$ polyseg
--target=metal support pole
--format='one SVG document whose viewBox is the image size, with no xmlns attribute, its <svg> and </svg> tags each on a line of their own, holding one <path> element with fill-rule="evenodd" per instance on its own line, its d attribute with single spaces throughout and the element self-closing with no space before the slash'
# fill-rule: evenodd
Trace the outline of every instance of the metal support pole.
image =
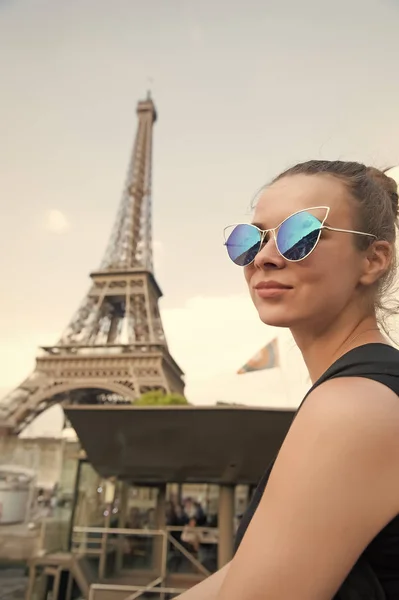
<svg viewBox="0 0 399 600">
<path fill-rule="evenodd" d="M 78 459 L 77 468 L 75 476 L 74 489 L 73 493 L 72 508 L 71 512 L 70 517 L 67 546 L 67 550 L 72 551 L 73 533 L 74 524 L 75 519 L 77 506 L 79 497 L 79 489 L 83 462 L 88 462 L 81 459 Z"/>
<path fill-rule="evenodd" d="M 29 568 L 29 577 L 28 584 L 25 596 L 25 600 L 32 600 L 33 596 L 36 578 L 36 569 L 35 565 L 31 564 Z"/>
<path fill-rule="evenodd" d="M 166 484 L 161 484 L 158 488 L 157 503 L 155 513 L 155 524 L 157 529 L 164 529 L 166 525 Z"/>
<path fill-rule="evenodd" d="M 234 497 L 235 487 L 232 485 L 221 485 L 219 489 L 219 500 L 218 523 L 219 534 L 218 551 L 218 568 L 220 569 L 232 559 L 233 555 L 234 521 Z"/>
<path fill-rule="evenodd" d="M 53 585 L 52 596 L 54 599 L 58 599 L 59 597 L 61 578 L 61 576 L 62 570 L 60 566 L 58 566 L 55 573 L 53 581 Z"/>
<path fill-rule="evenodd" d="M 157 503 L 155 511 L 155 525 L 156 529 L 166 531 L 166 484 L 161 484 L 158 489 Z M 166 564 L 167 557 L 165 554 L 163 542 L 163 536 L 157 536 L 153 538 L 153 566 L 158 576 L 160 576 L 164 569 L 163 564 Z"/>
<path fill-rule="evenodd" d="M 127 525 L 128 496 L 129 494 L 129 484 L 125 482 L 121 482 L 119 491 L 120 497 L 120 508 L 118 522 L 118 528 L 125 528 Z M 123 566 L 124 545 L 126 538 L 125 536 L 119 535 L 118 538 L 116 558 L 116 573 L 119 573 Z"/>
<path fill-rule="evenodd" d="M 113 504 L 115 496 L 115 481 L 112 479 L 105 481 L 105 500 L 107 509 L 106 510 L 106 516 L 104 522 L 104 527 L 107 531 L 110 528 Z M 99 571 L 98 571 L 100 580 L 105 578 L 106 572 L 108 552 L 108 532 L 106 533 L 103 532 L 101 538 L 101 550 L 99 564 Z"/>
<path fill-rule="evenodd" d="M 180 506 L 182 504 L 183 496 L 183 486 L 180 482 L 178 485 L 177 492 L 177 501 Z"/>
<path fill-rule="evenodd" d="M 98 575 L 100 580 L 103 580 L 105 578 L 107 562 L 107 551 L 108 537 L 108 533 L 102 532 L 101 537 L 100 555 L 98 569 Z M 111 520 L 112 509 L 112 505 L 107 505 L 107 514 L 105 518 L 104 524 L 104 528 L 109 529 Z"/>
<path fill-rule="evenodd" d="M 65 600 L 71 600 L 72 598 L 73 585 L 74 581 L 72 573 L 69 570 L 68 574 L 68 578 L 66 591 Z"/>
</svg>

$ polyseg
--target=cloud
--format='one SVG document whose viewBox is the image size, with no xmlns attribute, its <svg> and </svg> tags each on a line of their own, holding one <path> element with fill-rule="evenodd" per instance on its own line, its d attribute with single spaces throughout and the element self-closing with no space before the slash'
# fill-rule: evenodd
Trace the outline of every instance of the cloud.
<svg viewBox="0 0 399 600">
<path fill-rule="evenodd" d="M 44 226 L 47 231 L 58 234 L 62 234 L 66 232 L 70 229 L 70 224 L 66 216 L 60 211 L 56 209 L 51 209 L 46 212 L 44 220 Z"/>
</svg>

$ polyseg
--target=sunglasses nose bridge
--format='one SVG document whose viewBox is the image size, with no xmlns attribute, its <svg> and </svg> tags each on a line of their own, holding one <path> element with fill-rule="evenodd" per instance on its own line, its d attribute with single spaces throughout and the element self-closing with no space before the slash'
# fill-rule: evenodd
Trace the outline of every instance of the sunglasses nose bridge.
<svg viewBox="0 0 399 600">
<path fill-rule="evenodd" d="M 272 240 L 276 243 L 277 242 L 276 237 L 276 228 L 269 228 L 271 229 L 264 230 L 262 231 L 261 240 L 261 248 L 265 245 L 271 240 Z"/>
<path fill-rule="evenodd" d="M 269 248 L 269 242 L 273 242 L 276 250 L 277 250 L 276 231 L 273 227 L 269 229 L 261 231 L 261 237 L 260 242 L 259 249 L 255 258 L 255 264 L 259 262 L 264 262 L 264 252 L 269 253 L 270 251 L 266 249 Z M 274 256 L 274 249 L 272 252 Z"/>
<path fill-rule="evenodd" d="M 271 236 L 268 237 L 268 234 L 272 234 L 274 238 L 274 230 L 272 229 L 267 229 L 265 230 L 260 230 L 261 237 L 260 242 L 260 249 L 268 242 Z"/>
</svg>

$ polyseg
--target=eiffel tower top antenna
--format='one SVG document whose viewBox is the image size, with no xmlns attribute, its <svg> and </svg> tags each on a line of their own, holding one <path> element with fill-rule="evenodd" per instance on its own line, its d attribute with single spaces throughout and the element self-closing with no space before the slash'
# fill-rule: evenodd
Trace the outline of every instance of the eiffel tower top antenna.
<svg viewBox="0 0 399 600">
<path fill-rule="evenodd" d="M 148 77 L 148 81 L 149 87 L 147 91 L 147 100 L 150 100 L 152 95 L 151 93 L 152 87 L 154 83 L 154 81 L 152 77 Z"/>
<path fill-rule="evenodd" d="M 156 110 L 149 91 L 147 99 L 138 103 L 137 110 L 139 122 L 123 191 L 120 205 L 114 227 L 100 269 L 105 270 L 115 270 L 138 269 L 153 272 L 151 202 L 153 126 L 157 118 Z"/>
</svg>

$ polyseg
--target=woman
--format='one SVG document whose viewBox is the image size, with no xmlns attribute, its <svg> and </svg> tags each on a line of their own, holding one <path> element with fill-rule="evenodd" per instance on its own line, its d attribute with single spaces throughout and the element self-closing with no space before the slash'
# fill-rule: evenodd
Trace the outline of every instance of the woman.
<svg viewBox="0 0 399 600">
<path fill-rule="evenodd" d="M 291 426 L 274 464 L 266 472 L 240 525 L 233 560 L 219 572 L 181 596 L 182 600 L 328 600 L 345 597 L 346 590 L 359 565 L 365 564 L 374 580 L 376 597 L 399 599 L 399 363 L 399 352 L 388 343 L 377 325 L 383 297 L 395 273 L 395 240 L 398 199 L 396 183 L 380 171 L 350 162 L 311 161 L 294 167 L 279 176 L 261 192 L 255 207 L 253 224 L 228 227 L 226 245 L 230 258 L 243 268 L 252 300 L 262 321 L 268 325 L 289 328 L 303 356 L 313 384 Z"/>
</svg>

